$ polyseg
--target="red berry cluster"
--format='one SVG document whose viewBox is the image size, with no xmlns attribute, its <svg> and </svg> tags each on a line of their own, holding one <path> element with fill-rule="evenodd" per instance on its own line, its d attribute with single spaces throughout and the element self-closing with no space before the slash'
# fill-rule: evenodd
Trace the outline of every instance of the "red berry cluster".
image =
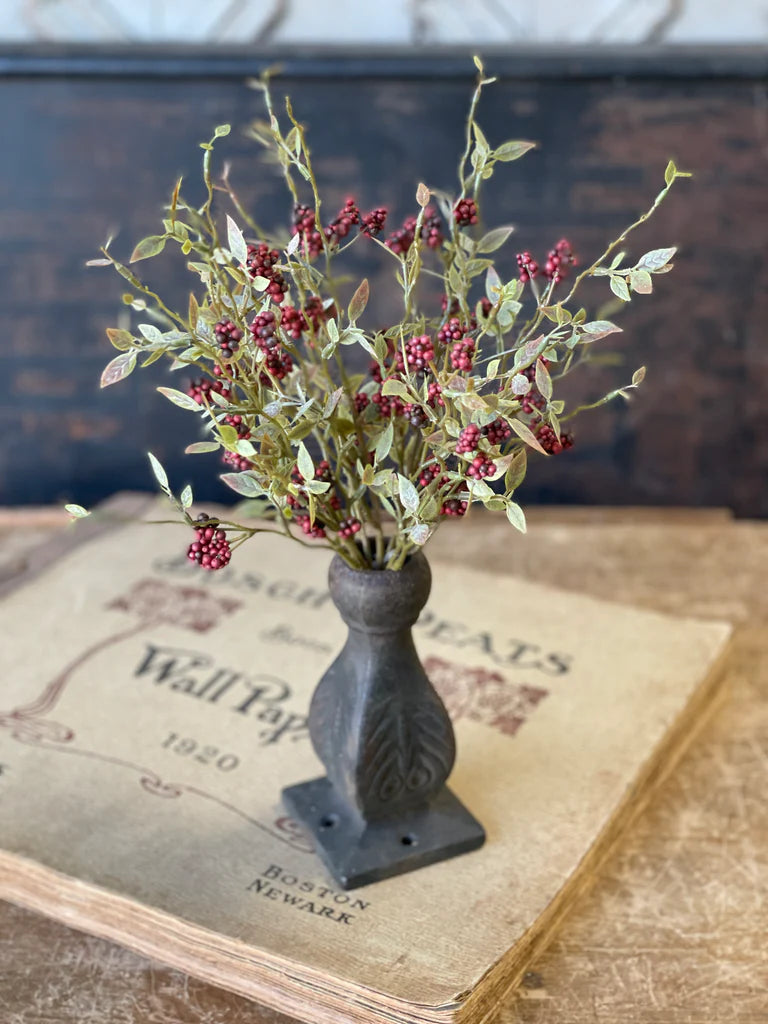
<svg viewBox="0 0 768 1024">
<path fill-rule="evenodd" d="M 415 336 L 405 343 L 405 356 L 409 369 L 417 371 L 427 368 L 430 361 L 434 360 L 435 354 L 432 340 L 428 334 L 419 336 Z M 402 353 L 398 351 L 401 361 L 402 359 Z"/>
<path fill-rule="evenodd" d="M 275 315 L 270 309 L 257 314 L 249 326 L 249 329 L 254 339 L 255 344 L 264 352 L 268 352 L 273 349 L 279 344 L 279 340 L 276 334 L 277 324 Z"/>
<path fill-rule="evenodd" d="M 460 341 L 467 333 L 467 329 L 461 322 L 458 317 L 452 317 L 437 331 L 437 338 L 440 343 L 444 345 L 454 341 Z"/>
<path fill-rule="evenodd" d="M 335 308 L 331 307 L 328 311 L 324 308 L 322 299 L 318 296 L 310 296 L 306 301 L 304 306 L 303 313 L 305 317 L 312 325 L 315 331 L 319 330 L 321 323 L 325 322 L 330 316 L 335 316 Z"/>
<path fill-rule="evenodd" d="M 414 241 L 417 218 L 413 216 L 409 216 L 404 222 L 401 228 L 396 229 L 386 240 L 385 245 L 389 248 L 397 255 L 405 255 L 410 248 Z"/>
<path fill-rule="evenodd" d="M 475 424 L 470 424 L 462 430 L 457 441 L 455 450 L 457 454 L 462 454 L 475 452 L 478 448 L 481 435 L 480 428 Z"/>
<path fill-rule="evenodd" d="M 470 372 L 472 369 L 475 350 L 475 343 L 470 337 L 466 337 L 461 341 L 454 343 L 451 349 L 450 358 L 451 364 L 454 369 L 464 372 Z"/>
<path fill-rule="evenodd" d="M 398 395 L 384 395 L 380 392 L 376 392 L 371 398 L 371 402 L 377 406 L 380 415 L 384 418 L 388 418 L 392 416 L 400 416 L 404 414 L 406 410 L 406 404 Z"/>
<path fill-rule="evenodd" d="M 434 250 L 438 249 L 442 246 L 444 239 L 441 220 L 434 207 L 428 206 L 425 211 L 422 229 L 422 237 L 427 247 Z"/>
<path fill-rule="evenodd" d="M 275 267 L 281 257 L 279 251 L 275 249 L 270 249 L 266 242 L 255 245 L 248 245 L 247 252 L 246 266 L 251 277 L 262 276 L 270 282 L 266 290 L 272 299 L 279 304 L 287 291 L 288 287 L 281 272 Z"/>
<path fill-rule="evenodd" d="M 468 501 L 456 498 L 448 498 L 442 505 L 440 511 L 440 516 L 461 517 L 466 514 L 468 506 Z"/>
<path fill-rule="evenodd" d="M 423 428 L 429 422 L 429 418 L 427 414 L 424 410 L 421 405 L 409 403 L 405 405 L 404 414 L 408 419 L 411 425 L 418 429 Z"/>
<path fill-rule="evenodd" d="M 355 394 L 354 399 L 355 412 L 360 415 L 370 403 L 370 399 L 367 393 L 363 392 L 359 392 Z"/>
<path fill-rule="evenodd" d="M 317 226 L 314 209 L 302 204 L 297 203 L 294 208 L 294 216 L 293 220 L 294 234 L 299 233 L 302 239 L 304 256 L 308 258 L 314 257 L 323 251 L 323 236 Z"/>
<path fill-rule="evenodd" d="M 466 473 L 467 477 L 477 479 L 481 479 L 491 476 L 495 473 L 496 469 L 494 462 L 481 454 L 474 458 L 467 468 Z"/>
<path fill-rule="evenodd" d="M 401 228 L 395 230 L 386 240 L 385 245 L 398 255 L 403 255 L 408 252 L 415 239 L 418 219 L 414 216 L 410 216 L 405 219 Z M 436 249 L 440 247 L 444 240 L 439 216 L 432 206 L 426 208 L 422 223 L 420 237 L 429 248 Z"/>
<path fill-rule="evenodd" d="M 243 336 L 243 333 L 231 320 L 227 319 L 218 322 L 214 327 L 214 331 L 217 342 L 225 359 L 231 359 L 239 347 L 239 343 Z"/>
<path fill-rule="evenodd" d="M 421 467 L 417 482 L 420 487 L 425 488 L 429 486 L 441 474 L 440 465 L 436 462 L 432 462 Z"/>
<path fill-rule="evenodd" d="M 461 227 L 473 225 L 477 223 L 479 218 L 477 206 L 475 200 L 471 198 L 465 198 L 457 201 L 453 211 L 456 224 Z"/>
<path fill-rule="evenodd" d="M 544 449 L 550 454 L 558 454 L 573 447 L 573 439 L 571 435 L 564 433 L 558 438 L 553 429 L 547 424 L 541 424 L 536 431 L 536 438 Z"/>
<path fill-rule="evenodd" d="M 337 216 L 325 229 L 325 236 L 331 244 L 336 244 L 348 235 L 354 225 L 360 225 L 360 212 L 353 197 L 348 197 L 345 201 L 344 207 L 339 212 Z"/>
<path fill-rule="evenodd" d="M 525 251 L 516 255 L 517 264 L 520 270 L 519 280 L 523 282 L 534 279 L 539 274 L 539 266 L 532 256 L 530 252 Z"/>
<path fill-rule="evenodd" d="M 195 527 L 195 539 L 188 548 L 187 557 L 205 569 L 213 571 L 224 567 L 229 563 L 231 556 L 231 549 L 224 530 L 217 528 L 218 520 L 210 520 L 210 525 Z M 209 522 L 209 517 L 204 514 L 198 517 L 201 523 Z"/>
<path fill-rule="evenodd" d="M 316 518 L 313 523 L 309 513 L 300 513 L 295 517 L 296 521 L 301 527 L 304 534 L 312 539 L 320 539 L 326 537 L 325 525 L 322 521 Z"/>
<path fill-rule="evenodd" d="M 266 357 L 262 365 L 263 371 L 260 375 L 260 382 L 264 385 L 268 387 L 272 385 L 274 380 L 284 380 L 293 370 L 294 366 L 292 357 L 288 353 L 282 352 L 277 346 L 267 351 Z"/>
<path fill-rule="evenodd" d="M 512 430 L 508 423 L 502 418 L 498 418 L 491 423 L 482 428 L 482 433 L 487 439 L 491 446 L 501 445 L 512 436 Z"/>
<path fill-rule="evenodd" d="M 385 208 L 376 208 L 361 218 L 361 225 L 360 229 L 361 233 L 371 237 L 376 237 L 384 228 L 388 210 Z"/>
<path fill-rule="evenodd" d="M 229 466 L 233 467 L 238 472 L 243 472 L 251 467 L 251 463 L 249 459 L 236 452 L 225 451 L 222 457 L 222 461 Z"/>
<path fill-rule="evenodd" d="M 192 398 L 200 405 L 205 405 L 209 399 L 209 395 L 213 392 L 220 394 L 224 399 L 229 400 L 232 394 L 230 382 L 221 380 L 212 380 L 208 378 L 201 378 L 195 381 L 191 381 L 187 390 L 187 395 Z M 219 367 L 214 367 L 214 374 L 219 377 L 221 373 Z"/>
<path fill-rule="evenodd" d="M 286 304 L 280 307 L 280 328 L 291 338 L 296 341 L 300 340 L 303 333 L 310 328 L 302 311 L 290 305 Z"/>
<path fill-rule="evenodd" d="M 442 389 L 440 384 L 436 381 L 430 381 L 427 388 L 427 403 L 432 409 L 436 406 L 444 407 L 445 403 L 442 397 Z"/>
<path fill-rule="evenodd" d="M 561 239 L 548 254 L 544 270 L 545 276 L 556 283 L 562 280 L 566 277 L 566 268 L 576 263 L 571 244 L 567 239 Z"/>
<path fill-rule="evenodd" d="M 339 536 L 346 538 L 350 538 L 360 531 L 362 525 L 359 519 L 353 517 L 349 517 L 341 520 L 339 524 L 338 531 Z"/>
</svg>

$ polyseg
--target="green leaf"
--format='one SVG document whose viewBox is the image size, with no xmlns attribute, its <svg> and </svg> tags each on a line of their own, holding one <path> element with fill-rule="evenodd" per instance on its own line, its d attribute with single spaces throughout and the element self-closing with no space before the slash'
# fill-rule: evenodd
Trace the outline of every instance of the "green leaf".
<svg viewBox="0 0 768 1024">
<path fill-rule="evenodd" d="M 506 492 L 511 493 L 521 484 L 525 477 L 527 469 L 527 453 L 526 449 L 520 449 L 512 458 L 506 471 L 504 479 L 504 484 Z"/>
<path fill-rule="evenodd" d="M 490 147 L 487 140 L 478 123 L 473 121 L 472 123 L 472 127 L 474 134 L 477 148 L 483 156 L 487 156 L 490 152 Z"/>
<path fill-rule="evenodd" d="M 639 386 L 642 383 L 646 376 L 646 369 L 644 365 L 635 371 L 632 378 L 632 385 L 635 387 Z"/>
<path fill-rule="evenodd" d="M 187 509 L 193 504 L 193 492 L 190 485 L 186 485 L 183 489 L 180 496 L 180 501 L 182 508 Z"/>
<path fill-rule="evenodd" d="M 165 387 L 158 387 L 157 390 L 174 404 L 181 408 L 190 411 L 197 412 L 201 412 L 201 406 L 190 396 L 180 391 Z"/>
<path fill-rule="evenodd" d="M 503 246 L 513 232 L 515 227 L 509 226 L 502 226 L 492 230 L 485 234 L 478 244 L 478 252 L 492 252 L 497 250 Z"/>
<path fill-rule="evenodd" d="M 413 483 L 407 478 L 401 474 L 398 474 L 398 486 L 400 499 L 403 506 L 409 512 L 416 512 L 419 506 L 419 495 Z"/>
<path fill-rule="evenodd" d="M 110 342 L 115 348 L 121 351 L 126 351 L 133 346 L 134 340 L 130 332 L 121 329 L 111 328 L 107 328 L 106 332 Z"/>
<path fill-rule="evenodd" d="M 424 545 L 430 537 L 432 531 L 429 525 L 425 523 L 418 523 L 412 527 L 408 532 L 408 535 L 412 542 L 420 546 Z"/>
<path fill-rule="evenodd" d="M 377 463 L 383 462 L 389 454 L 393 443 L 394 433 L 393 421 L 390 419 L 389 423 L 379 436 L 376 444 L 374 456 Z"/>
<path fill-rule="evenodd" d="M 231 130 L 231 125 L 227 124 L 223 124 L 216 127 L 214 131 L 214 138 L 218 138 L 225 137 L 229 135 Z"/>
<path fill-rule="evenodd" d="M 664 176 L 665 184 L 669 187 L 674 181 L 677 174 L 677 169 L 674 161 L 670 160 L 667 165 Z"/>
<path fill-rule="evenodd" d="M 581 325 L 581 333 L 590 336 L 582 339 L 586 342 L 593 342 L 614 333 L 621 333 L 623 329 L 609 321 L 605 320 L 598 320 Z"/>
<path fill-rule="evenodd" d="M 523 156 L 528 152 L 536 147 L 536 143 L 527 141 L 507 141 L 498 147 L 493 154 L 496 160 L 507 162 L 516 160 Z"/>
<path fill-rule="evenodd" d="M 66 512 L 71 516 L 75 518 L 84 518 L 89 516 L 92 514 L 83 507 L 77 504 L 67 504 L 64 506 Z"/>
<path fill-rule="evenodd" d="M 628 286 L 624 278 L 617 275 L 612 275 L 610 281 L 610 286 L 613 293 L 624 302 L 629 302 L 631 298 Z"/>
<path fill-rule="evenodd" d="M 535 365 L 535 374 L 536 386 L 542 395 L 548 403 L 552 397 L 553 389 L 551 377 L 544 363 L 543 359 L 538 359 Z"/>
<path fill-rule="evenodd" d="M 303 441 L 299 443 L 297 451 L 297 463 L 298 469 L 305 481 L 308 482 L 314 479 L 315 469 L 313 461 Z"/>
<path fill-rule="evenodd" d="M 648 271 L 652 273 L 657 271 L 668 264 L 677 252 L 677 247 L 669 247 L 650 251 L 644 254 L 637 263 L 636 269 Z"/>
<path fill-rule="evenodd" d="M 201 442 L 196 442 L 189 445 L 185 448 L 185 454 L 191 454 L 208 453 L 219 450 L 220 446 L 218 442 L 208 441 L 203 441 Z"/>
<path fill-rule="evenodd" d="M 494 267 L 489 267 L 486 275 L 485 288 L 487 297 L 492 303 L 496 304 L 499 300 L 502 288 L 502 282 L 497 272 Z"/>
<path fill-rule="evenodd" d="M 650 273 L 646 270 L 634 269 L 630 271 L 630 284 L 633 291 L 639 294 L 650 294 L 653 289 L 653 283 Z"/>
<path fill-rule="evenodd" d="M 364 279 L 355 292 L 349 304 L 348 311 L 348 317 L 351 322 L 355 322 L 360 316 L 366 308 L 369 298 L 369 284 L 367 279 Z"/>
<path fill-rule="evenodd" d="M 338 344 L 339 338 L 339 330 L 335 318 L 329 318 L 326 324 L 326 327 L 329 337 L 334 344 Z"/>
<path fill-rule="evenodd" d="M 160 487 L 168 494 L 170 493 L 167 475 L 158 459 L 150 452 L 147 453 L 153 473 Z"/>
<path fill-rule="evenodd" d="M 137 244 L 132 253 L 129 262 L 134 263 L 144 259 L 152 257 L 158 254 L 164 249 L 166 242 L 166 235 L 155 235 L 144 238 Z"/>
<path fill-rule="evenodd" d="M 263 494 L 264 490 L 258 482 L 249 471 L 239 473 L 226 473 L 220 475 L 220 479 L 229 487 L 237 493 L 247 497 L 255 498 Z"/>
<path fill-rule="evenodd" d="M 429 204 L 431 197 L 431 193 L 428 187 L 423 183 L 419 183 L 416 194 L 416 199 L 419 206 L 424 208 Z"/>
<path fill-rule="evenodd" d="M 104 388 L 113 384 L 125 378 L 134 370 L 136 363 L 136 350 L 122 353 L 109 362 L 102 372 L 100 382 L 100 386 Z"/>
<path fill-rule="evenodd" d="M 523 510 L 516 502 L 510 501 L 507 503 L 506 514 L 508 519 L 511 524 L 522 533 L 526 533 L 527 527 L 525 515 Z"/>
<path fill-rule="evenodd" d="M 382 385 L 381 391 L 382 395 L 387 396 L 394 395 L 410 401 L 410 396 L 403 381 L 394 378 L 387 378 Z"/>
<path fill-rule="evenodd" d="M 492 488 L 483 480 L 475 479 L 468 482 L 468 489 L 473 497 L 481 501 L 486 500 L 494 495 Z"/>
<path fill-rule="evenodd" d="M 163 336 L 161 331 L 153 324 L 139 324 L 138 329 L 142 336 L 148 341 L 155 344 L 163 342 Z"/>
<path fill-rule="evenodd" d="M 542 454 L 546 455 L 547 453 L 543 448 L 540 443 L 527 425 L 516 419 L 511 419 L 509 423 L 515 433 L 528 445 Z"/>
<path fill-rule="evenodd" d="M 247 258 L 247 245 L 240 229 L 231 216 L 227 215 L 226 222 L 227 222 L 228 244 L 230 251 L 236 260 L 241 266 L 245 265 Z"/>
</svg>

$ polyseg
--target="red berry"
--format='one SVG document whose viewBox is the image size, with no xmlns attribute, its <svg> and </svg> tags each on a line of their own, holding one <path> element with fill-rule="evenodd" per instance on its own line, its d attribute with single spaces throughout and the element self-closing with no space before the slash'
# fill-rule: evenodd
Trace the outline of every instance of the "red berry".
<svg viewBox="0 0 768 1024">
<path fill-rule="evenodd" d="M 350 517 L 341 520 L 338 530 L 338 534 L 343 537 L 348 538 L 360 531 L 361 527 L 361 523 L 359 519 Z"/>
<path fill-rule="evenodd" d="M 291 338 L 296 341 L 300 340 L 303 333 L 310 328 L 303 313 L 299 310 L 289 305 L 282 305 L 280 308 L 280 328 Z"/>
<path fill-rule="evenodd" d="M 465 372 L 471 372 L 473 364 L 473 359 L 475 352 L 475 343 L 470 337 L 465 337 L 463 341 L 457 342 L 452 346 L 450 357 L 451 364 L 454 369 Z"/>
<path fill-rule="evenodd" d="M 467 510 L 468 504 L 466 500 L 460 500 L 456 498 L 448 498 L 443 504 L 440 511 L 441 516 L 461 517 L 465 515 Z"/>
<path fill-rule="evenodd" d="M 455 220 L 458 226 L 469 226 L 478 223 L 478 212 L 475 200 L 471 198 L 465 198 L 458 200 L 453 210 Z"/>
<path fill-rule="evenodd" d="M 474 424 L 470 424 L 461 431 L 458 439 L 455 450 L 457 454 L 469 453 L 477 451 L 481 435 L 480 428 Z"/>
<path fill-rule="evenodd" d="M 239 347 L 239 343 L 243 336 L 243 332 L 229 319 L 218 321 L 214 328 L 215 337 L 224 358 L 228 360 L 232 358 Z"/>
<path fill-rule="evenodd" d="M 370 237 L 376 237 L 384 228 L 387 215 L 387 208 L 376 208 L 361 218 L 360 232 Z"/>
<path fill-rule="evenodd" d="M 573 447 L 573 440 L 572 435 L 564 433 L 558 438 L 552 428 L 547 424 L 541 424 L 537 429 L 535 433 L 536 437 L 543 448 L 550 454 L 558 454 Z"/>
<path fill-rule="evenodd" d="M 256 245 L 248 245 L 247 252 L 246 266 L 251 277 L 262 276 L 270 282 L 266 290 L 270 297 L 279 304 L 282 300 L 287 288 L 283 275 L 276 267 L 280 257 L 279 251 L 275 249 L 270 250 L 268 244 L 263 242 Z"/>
<path fill-rule="evenodd" d="M 409 369 L 414 370 L 422 370 L 426 368 L 429 362 L 433 360 L 435 356 L 434 348 L 431 338 L 427 334 L 419 336 L 415 336 L 405 343 L 405 353 Z M 398 350 L 399 361 L 402 362 L 402 352 Z"/>
<path fill-rule="evenodd" d="M 325 235 L 330 243 L 336 244 L 348 235 L 352 227 L 360 223 L 360 212 L 353 197 L 347 197 L 345 204 L 337 216 L 325 229 Z"/>
<path fill-rule="evenodd" d="M 481 479 L 494 475 L 496 468 L 494 462 L 482 454 L 475 457 L 467 468 L 466 473 L 467 477 L 477 479 Z"/>
<path fill-rule="evenodd" d="M 539 267 L 537 263 L 533 258 L 530 252 L 526 251 L 516 255 L 517 262 L 520 269 L 519 280 L 525 282 L 534 278 L 539 274 Z"/>
<path fill-rule="evenodd" d="M 218 521 L 213 519 L 208 526 L 201 525 L 195 528 L 195 539 L 188 548 L 187 557 L 205 569 L 213 571 L 224 567 L 229 563 L 231 555 L 231 549 L 224 530 L 217 528 Z M 202 514 L 199 518 L 204 522 L 208 521 L 208 517 Z"/>
<path fill-rule="evenodd" d="M 502 418 L 498 418 L 491 423 L 482 428 L 482 433 L 488 440 L 489 444 L 493 446 L 502 444 L 512 436 L 512 430 L 508 423 Z"/>
<path fill-rule="evenodd" d="M 276 335 L 276 329 L 277 325 L 275 315 L 271 310 L 259 312 L 249 326 L 250 331 L 256 344 L 261 350 L 266 352 L 272 349 L 278 345 L 279 341 Z"/>
</svg>

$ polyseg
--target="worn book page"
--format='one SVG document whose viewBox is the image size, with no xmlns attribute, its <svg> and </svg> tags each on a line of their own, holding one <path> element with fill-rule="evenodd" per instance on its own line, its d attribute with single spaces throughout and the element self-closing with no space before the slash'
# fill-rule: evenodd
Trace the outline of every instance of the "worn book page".
<svg viewBox="0 0 768 1024">
<path fill-rule="evenodd" d="M 208 575 L 184 559 L 184 534 L 170 527 L 135 524 L 90 541 L 0 603 L 0 892 L 145 950 L 139 922 L 145 906 L 170 962 L 184 966 L 183 943 L 197 943 L 188 970 L 203 962 L 228 965 L 220 982 L 301 1014 L 300 990 L 311 984 L 316 1006 L 332 1006 L 343 991 L 357 993 L 348 1019 L 366 1019 L 366 1007 L 392 1005 L 396 1017 L 411 1002 L 430 1020 L 429 1008 L 455 1009 L 485 975 L 489 986 L 501 983 L 491 968 L 514 948 L 522 949 L 597 841 L 655 763 L 654 753 L 679 723 L 727 642 L 728 626 L 662 616 L 505 578 L 433 563 L 433 595 L 414 632 L 419 652 L 455 723 L 459 757 L 449 785 L 487 829 L 487 843 L 477 852 L 347 893 L 333 886 L 309 842 L 279 805 L 282 787 L 323 774 L 308 739 L 306 716 L 312 688 L 343 642 L 345 630 L 326 593 L 327 552 L 310 552 L 279 537 L 259 537 L 237 551 L 230 568 Z M 82 911 L 92 894 L 100 908 L 112 893 L 124 898 L 108 927 Z M 54 908 L 52 892 L 66 889 L 66 877 L 79 880 Z"/>
</svg>

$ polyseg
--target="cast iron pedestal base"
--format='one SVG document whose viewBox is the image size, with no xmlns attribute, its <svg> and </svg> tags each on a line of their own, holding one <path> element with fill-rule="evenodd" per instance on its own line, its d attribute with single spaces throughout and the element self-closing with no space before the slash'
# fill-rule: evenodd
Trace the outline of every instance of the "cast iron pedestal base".
<svg viewBox="0 0 768 1024">
<path fill-rule="evenodd" d="M 283 789 L 283 800 L 292 817 L 303 825 L 313 837 L 319 853 L 330 872 L 344 889 L 351 889 L 419 868 L 478 848 L 483 845 L 485 834 L 482 826 L 445 786 L 426 808 L 399 814 L 396 820 L 381 820 L 364 823 L 350 814 L 348 806 L 339 798 L 327 778 L 319 778 Z"/>
</svg>

